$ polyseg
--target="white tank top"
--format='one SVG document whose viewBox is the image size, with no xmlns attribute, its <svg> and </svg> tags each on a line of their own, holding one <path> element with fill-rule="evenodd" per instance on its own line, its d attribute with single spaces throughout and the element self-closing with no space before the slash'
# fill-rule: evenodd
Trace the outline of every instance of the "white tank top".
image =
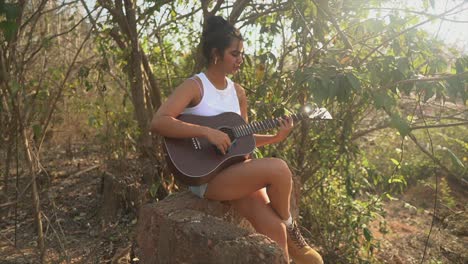
<svg viewBox="0 0 468 264">
<path fill-rule="evenodd" d="M 196 75 L 201 81 L 202 85 L 201 89 L 203 89 L 202 97 L 200 101 L 196 106 L 192 107 L 188 107 L 181 113 L 186 114 L 191 114 L 203 116 L 212 116 L 220 114 L 226 112 L 234 112 L 240 115 L 240 110 L 239 101 L 236 90 L 233 83 L 230 79 L 226 77 L 226 81 L 227 85 L 225 89 L 221 90 L 214 87 L 214 86 L 208 79 L 204 73 L 200 73 Z"/>
</svg>

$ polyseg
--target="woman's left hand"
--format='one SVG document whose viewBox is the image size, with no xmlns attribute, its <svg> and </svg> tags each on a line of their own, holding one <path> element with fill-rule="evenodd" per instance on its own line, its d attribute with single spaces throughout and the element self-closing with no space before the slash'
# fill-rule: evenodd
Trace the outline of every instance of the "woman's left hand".
<svg viewBox="0 0 468 264">
<path fill-rule="evenodd" d="M 293 118 L 289 116 L 285 117 L 279 118 L 280 126 L 278 131 L 275 137 L 277 140 L 277 142 L 279 142 L 283 140 L 287 137 L 294 127 Z"/>
</svg>

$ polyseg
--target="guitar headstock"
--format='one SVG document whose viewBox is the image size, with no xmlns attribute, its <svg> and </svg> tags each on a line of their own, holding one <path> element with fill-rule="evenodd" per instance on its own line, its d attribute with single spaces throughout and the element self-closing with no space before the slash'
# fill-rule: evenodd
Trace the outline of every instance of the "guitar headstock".
<svg viewBox="0 0 468 264">
<path fill-rule="evenodd" d="M 303 115 L 311 119 L 318 119 L 329 120 L 333 119 L 331 115 L 325 108 L 321 107 L 317 107 L 316 105 L 312 106 L 306 105 L 303 110 Z"/>
</svg>

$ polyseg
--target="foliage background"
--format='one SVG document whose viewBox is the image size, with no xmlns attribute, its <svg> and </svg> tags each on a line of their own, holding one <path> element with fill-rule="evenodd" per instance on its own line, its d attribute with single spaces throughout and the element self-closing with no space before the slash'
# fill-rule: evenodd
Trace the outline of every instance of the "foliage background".
<svg viewBox="0 0 468 264">
<path fill-rule="evenodd" d="M 318 247 L 328 263 L 367 263 L 379 261 L 373 253 L 380 246 L 369 227 L 370 222 L 385 214 L 382 204 L 413 185 L 430 184 L 438 194 L 440 177 L 462 186 L 467 186 L 468 140 L 467 136 L 468 56 L 461 51 L 435 38 L 420 27 L 430 24 L 436 27 L 444 20 L 457 20 L 457 15 L 466 14 L 467 4 L 463 1 L 447 0 L 444 7 L 435 1 L 421 0 L 411 4 L 407 1 L 353 0 L 258 1 L 250 0 L 224 1 L 160 1 L 100 0 L 96 2 L 31 0 L 0 2 L 1 78 L 0 103 L 1 149 L 4 201 L 5 209 L 23 199 L 18 190 L 31 193 L 40 259 L 45 262 L 47 253 L 42 224 L 46 214 L 41 208 L 41 191 L 48 186 L 37 186 L 37 179 L 48 172 L 43 163 L 44 158 L 56 145 L 72 156 L 74 144 L 86 153 L 96 145 L 104 160 L 123 163 L 138 156 L 155 163 L 149 190 L 154 199 L 162 199 L 179 188 L 165 166 L 159 138 L 147 131 L 151 116 L 167 95 L 182 81 L 202 69 L 199 51 L 200 29 L 211 14 L 223 15 L 238 27 L 246 38 L 246 53 L 242 70 L 232 78 L 246 89 L 249 100 L 251 121 L 296 112 L 299 107 L 311 102 L 329 109 L 335 119 L 329 122 L 301 122 L 288 141 L 258 150 L 259 156 L 279 156 L 288 161 L 295 175 L 294 211 L 309 232 L 308 239 Z M 453 208 L 449 187 L 445 186 L 436 201 Z M 13 188 L 13 177 L 27 177 L 30 184 Z"/>
</svg>

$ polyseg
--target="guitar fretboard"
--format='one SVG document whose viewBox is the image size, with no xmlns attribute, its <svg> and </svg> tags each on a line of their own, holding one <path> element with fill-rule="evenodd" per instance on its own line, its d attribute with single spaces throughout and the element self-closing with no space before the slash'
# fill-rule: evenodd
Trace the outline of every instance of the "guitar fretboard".
<svg viewBox="0 0 468 264">
<path fill-rule="evenodd" d="M 271 129 L 278 127 L 281 125 L 281 121 L 280 123 L 281 118 L 272 118 L 274 119 L 263 120 L 265 121 L 253 122 L 249 124 L 248 124 L 232 127 L 232 129 L 236 138 L 239 137 L 250 135 Z M 295 122 L 304 118 L 308 116 L 299 113 L 298 114 L 294 114 L 290 116 L 292 117 L 294 122 Z"/>
</svg>

